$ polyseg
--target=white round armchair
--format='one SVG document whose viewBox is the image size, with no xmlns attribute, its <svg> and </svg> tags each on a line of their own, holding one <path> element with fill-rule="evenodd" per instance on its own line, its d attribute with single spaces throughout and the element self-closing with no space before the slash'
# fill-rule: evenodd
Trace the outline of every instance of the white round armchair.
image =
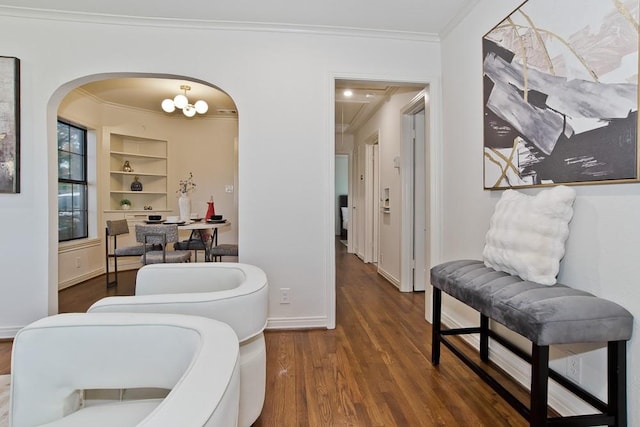
<svg viewBox="0 0 640 427">
<path fill-rule="evenodd" d="M 11 372 L 10 425 L 26 427 L 35 426 L 61 427 L 100 426 L 152 426 L 156 427 L 193 426 L 224 427 L 237 425 L 239 403 L 239 349 L 237 337 L 227 324 L 209 319 L 185 315 L 120 313 L 73 313 L 44 318 L 20 330 L 14 340 Z M 123 398 L 123 390 L 163 390 L 163 398 Z M 92 391 L 102 392 L 120 391 L 120 399 L 89 400 L 85 396 Z"/>
<path fill-rule="evenodd" d="M 249 427 L 260 415 L 264 402 L 266 382 L 266 350 L 263 332 L 267 322 L 268 292 L 268 285 L 265 273 L 258 267 L 240 263 L 192 263 L 188 264 L 155 264 L 142 267 L 137 273 L 135 297 L 110 297 L 102 299 L 89 308 L 89 312 L 129 312 L 174 313 L 208 317 L 229 324 L 235 332 L 240 343 L 240 407 L 238 423 L 239 427 Z"/>
</svg>

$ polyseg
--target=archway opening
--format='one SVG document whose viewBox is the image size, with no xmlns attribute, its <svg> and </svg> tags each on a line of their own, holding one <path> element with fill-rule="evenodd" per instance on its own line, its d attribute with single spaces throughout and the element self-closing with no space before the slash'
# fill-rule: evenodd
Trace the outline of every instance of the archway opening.
<svg viewBox="0 0 640 427">
<path fill-rule="evenodd" d="M 127 219 L 131 229 L 128 239 L 136 242 L 131 225 L 147 219 L 151 213 L 164 217 L 177 215 L 179 182 L 192 174 L 196 187 L 191 195 L 192 212 L 202 218 L 207 211 L 209 201 L 213 198 L 216 214 L 221 214 L 232 224 L 218 234 L 218 243 L 238 243 L 238 115 L 235 103 L 227 93 L 212 84 L 189 77 L 147 74 L 121 73 L 87 76 L 67 83 L 58 89 L 49 104 L 49 207 L 52 212 L 59 210 L 61 193 L 58 177 L 62 168 L 59 158 L 58 123 L 63 121 L 86 131 L 86 173 L 87 183 L 86 235 L 66 241 L 59 240 L 61 222 L 59 215 L 55 224 L 50 224 L 50 253 L 55 254 L 50 263 L 50 306 L 51 313 L 57 310 L 57 292 L 103 274 L 105 269 L 105 222 L 109 219 Z M 162 101 L 182 93 L 187 84 L 189 89 L 186 93 L 190 103 L 205 99 L 209 107 L 206 113 L 188 117 L 178 109 L 170 114 L 161 109 Z M 140 267 L 138 258 L 118 260 L 119 271 Z M 119 205 L 125 199 L 133 203 L 126 213 Z M 142 190 L 134 192 L 133 181 L 142 183 Z M 123 171 L 124 161 L 129 161 L 132 171 Z"/>
</svg>

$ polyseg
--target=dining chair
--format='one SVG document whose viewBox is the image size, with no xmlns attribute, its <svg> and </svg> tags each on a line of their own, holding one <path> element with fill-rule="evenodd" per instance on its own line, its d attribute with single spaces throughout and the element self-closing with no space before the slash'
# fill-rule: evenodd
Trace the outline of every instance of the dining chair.
<svg viewBox="0 0 640 427">
<path fill-rule="evenodd" d="M 195 262 L 199 261 L 198 260 L 198 251 L 203 251 L 205 254 L 205 260 L 207 260 L 207 251 L 209 247 L 208 240 L 203 239 L 201 232 L 198 230 L 192 230 L 191 236 L 186 240 L 179 241 L 174 244 L 174 250 L 187 250 L 194 251 L 195 257 Z"/>
<path fill-rule="evenodd" d="M 178 229 L 177 225 L 153 224 L 146 225 L 142 224 L 136 224 L 135 228 L 136 238 L 138 242 L 143 244 L 143 248 L 148 247 L 145 245 L 153 244 L 161 246 L 161 250 L 143 250 L 141 261 L 143 265 L 162 263 L 176 263 L 189 262 L 191 258 L 191 251 L 185 250 L 168 250 L 167 244 L 178 242 Z"/>
<path fill-rule="evenodd" d="M 120 220 L 107 220 L 105 232 L 105 250 L 106 272 L 106 282 L 107 288 L 118 286 L 118 257 L 125 257 L 142 256 L 144 252 L 144 246 L 140 244 L 128 246 L 118 247 L 118 237 L 129 233 L 128 223 L 126 219 Z M 114 271 L 114 281 L 109 281 L 109 259 L 113 257 Z M 112 240 L 112 245 L 109 241 Z M 153 249 L 151 246 L 149 249 Z"/>
<path fill-rule="evenodd" d="M 211 248 L 210 252 L 210 256 L 213 261 L 222 261 L 222 256 L 233 256 L 238 257 L 238 244 L 221 244 L 215 246 Z"/>
</svg>

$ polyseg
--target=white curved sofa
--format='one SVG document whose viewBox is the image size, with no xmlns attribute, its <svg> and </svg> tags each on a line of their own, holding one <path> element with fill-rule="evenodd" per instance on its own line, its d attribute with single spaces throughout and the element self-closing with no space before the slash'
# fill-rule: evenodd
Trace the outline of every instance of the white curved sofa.
<svg viewBox="0 0 640 427">
<path fill-rule="evenodd" d="M 35 322 L 19 331 L 14 341 L 11 372 L 10 425 L 16 427 L 46 426 L 51 427 L 151 426 L 158 427 L 193 426 L 225 427 L 236 425 L 239 405 L 239 345 L 233 330 L 225 323 L 193 316 L 162 314 L 110 313 L 75 313 L 48 317 Z M 165 398 L 115 401 L 85 405 L 83 390 L 133 389 L 156 388 L 171 390 Z"/>
<path fill-rule="evenodd" d="M 260 415 L 264 402 L 266 382 L 266 350 L 263 332 L 267 322 L 268 286 L 266 275 L 260 268 L 249 264 L 220 262 L 215 263 L 161 264 L 148 265 L 141 268 L 137 275 L 135 296 L 127 297 L 110 297 L 102 299 L 89 308 L 89 312 L 157 312 L 187 314 L 211 318 L 229 324 L 237 334 L 240 345 L 240 408 L 238 426 L 249 427 Z"/>
</svg>

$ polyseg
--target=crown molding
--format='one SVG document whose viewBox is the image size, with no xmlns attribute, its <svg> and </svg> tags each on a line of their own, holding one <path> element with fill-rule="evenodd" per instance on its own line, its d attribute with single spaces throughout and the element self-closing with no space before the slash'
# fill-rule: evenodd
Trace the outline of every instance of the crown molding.
<svg viewBox="0 0 640 427">
<path fill-rule="evenodd" d="M 423 42 L 439 43 L 440 39 L 439 34 L 416 32 L 368 29 L 349 27 L 342 27 L 311 25 L 233 21 L 204 20 L 130 16 L 67 11 L 60 11 L 48 9 L 19 7 L 15 6 L 0 6 L 0 16 L 7 16 L 21 18 L 112 25 L 154 27 L 195 30 L 193 29 L 221 31 L 274 32 L 330 36 L 392 39 Z"/>
<path fill-rule="evenodd" d="M 465 5 L 444 27 L 439 34 L 439 38 L 440 40 L 446 37 L 453 29 L 459 25 L 462 21 L 471 11 L 479 2 L 481 0 L 469 0 Z"/>
</svg>

